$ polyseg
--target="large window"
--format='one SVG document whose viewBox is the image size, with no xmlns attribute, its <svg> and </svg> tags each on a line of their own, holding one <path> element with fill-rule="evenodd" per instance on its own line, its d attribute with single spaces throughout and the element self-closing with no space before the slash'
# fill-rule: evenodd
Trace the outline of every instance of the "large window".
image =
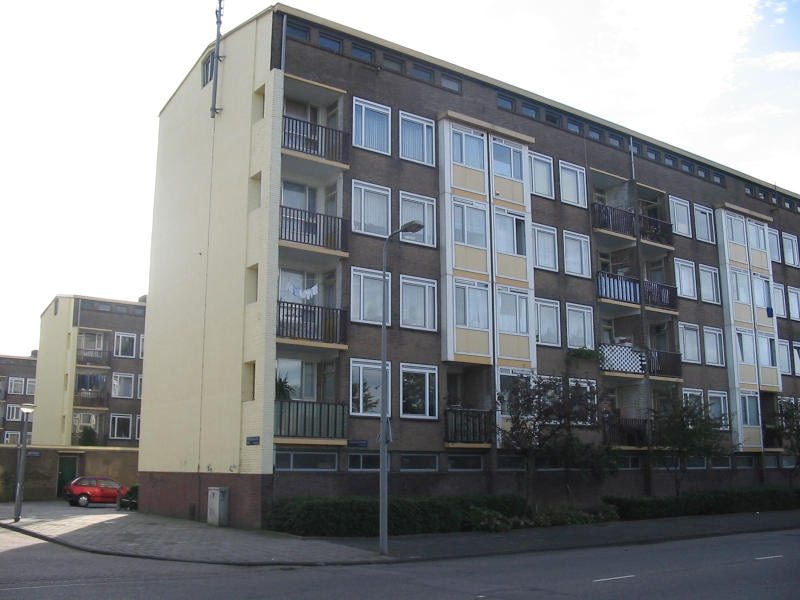
<svg viewBox="0 0 800 600">
<path fill-rule="evenodd" d="M 36 379 L 28 378 L 26 382 L 26 395 L 35 395 L 36 385 Z"/>
<path fill-rule="evenodd" d="M 401 304 L 401 327 L 405 327 L 433 331 L 437 330 L 437 281 L 409 276 L 401 274 L 400 278 L 401 292 L 400 298 Z"/>
<path fill-rule="evenodd" d="M 103 334 L 90 332 L 80 332 L 78 335 L 78 348 L 88 350 L 103 350 Z"/>
<path fill-rule="evenodd" d="M 500 208 L 495 208 L 495 247 L 498 252 L 522 256 L 526 256 L 525 232 L 526 226 L 525 215 L 519 214 Z"/>
<path fill-rule="evenodd" d="M 800 320 L 800 289 L 792 287 L 787 287 L 788 302 L 789 308 L 789 315 L 792 320 Z"/>
<path fill-rule="evenodd" d="M 587 204 L 585 174 L 585 168 L 563 161 L 559 161 L 560 173 L 561 198 L 562 202 L 586 208 Z"/>
<path fill-rule="evenodd" d="M 695 227 L 696 235 L 697 239 L 703 241 L 711 243 L 715 243 L 715 238 L 713 213 L 712 209 L 696 204 L 694 205 Z"/>
<path fill-rule="evenodd" d="M 554 199 L 553 171 L 553 160 L 551 157 L 531 152 L 529 155 L 530 168 L 532 176 L 532 190 L 534 194 L 545 197 L 550 199 Z"/>
<path fill-rule="evenodd" d="M 708 393 L 708 413 L 710 417 L 721 420 L 722 424 L 722 428 L 729 428 L 729 417 L 727 392 L 721 391 L 710 391 Z"/>
<path fill-rule="evenodd" d="M 561 346 L 560 313 L 560 304 L 558 301 L 535 298 L 536 316 L 536 341 L 538 345 Z"/>
<path fill-rule="evenodd" d="M 669 199 L 671 220 L 674 233 L 682 236 L 691 237 L 692 233 L 690 215 L 690 205 L 688 201 L 672 196 Z"/>
<path fill-rule="evenodd" d="M 794 373 L 796 376 L 800 376 L 800 342 L 792 342 L 792 352 L 794 360 L 795 366 Z"/>
<path fill-rule="evenodd" d="M 434 454 L 402 454 L 400 457 L 400 471 L 438 471 L 438 455 Z"/>
<path fill-rule="evenodd" d="M 423 229 L 417 232 L 404 232 L 399 235 L 403 241 L 432 247 L 436 247 L 436 203 L 434 198 L 427 197 L 401 191 L 400 196 L 401 223 L 405 224 L 411 221 L 420 221 L 423 225 Z"/>
<path fill-rule="evenodd" d="M 737 329 L 736 333 L 738 361 L 742 364 L 756 365 L 755 342 L 753 332 L 749 330 Z"/>
<path fill-rule="evenodd" d="M 734 301 L 742 303 L 749 304 L 751 300 L 749 274 L 747 271 L 733 268 L 731 270 L 731 291 Z"/>
<path fill-rule="evenodd" d="M 338 454 L 334 452 L 301 452 L 275 451 L 275 470 L 282 470 L 316 471 L 320 470 L 329 471 L 336 471 L 338 467 Z"/>
<path fill-rule="evenodd" d="M 775 316 L 785 318 L 788 316 L 787 310 L 785 290 L 784 285 L 777 283 L 773 283 L 773 294 L 772 296 L 774 312 Z"/>
<path fill-rule="evenodd" d="M 456 127 L 452 128 L 452 146 L 453 162 L 460 165 L 471 168 L 481 170 L 485 170 L 484 149 L 484 138 L 483 134 L 469 130 Z"/>
<path fill-rule="evenodd" d="M 593 313 L 591 307 L 567 303 L 566 308 L 567 332 L 567 344 L 568 348 L 574 348 L 578 349 L 583 348 L 594 349 L 593 328 Z"/>
<path fill-rule="evenodd" d="M 454 242 L 480 248 L 487 248 L 486 229 L 486 205 L 481 203 L 475 202 L 468 204 L 464 201 L 453 202 Z"/>
<path fill-rule="evenodd" d="M 730 242 L 745 246 L 746 244 L 745 219 L 741 216 L 729 213 L 726 213 L 726 220 L 727 238 Z"/>
<path fill-rule="evenodd" d="M 754 306 L 764 308 L 772 306 L 771 295 L 771 286 L 769 278 L 758 274 L 754 273 L 752 278 L 753 282 L 753 294 Z"/>
<path fill-rule="evenodd" d="M 564 249 L 564 259 L 565 271 L 567 274 L 589 278 L 591 277 L 590 260 L 590 242 L 588 236 L 567 231 L 563 231 Z"/>
<path fill-rule="evenodd" d="M 350 415 L 380 416 L 380 404 L 382 395 L 381 380 L 381 362 L 374 360 L 353 359 L 351 361 L 351 375 L 350 382 L 351 400 Z M 387 404 L 390 415 L 391 413 L 391 364 L 387 361 L 387 389 L 388 393 Z"/>
<path fill-rule="evenodd" d="M 113 373 L 112 384 L 112 397 L 121 398 L 133 398 L 134 378 L 133 374 L 119 373 Z"/>
<path fill-rule="evenodd" d="M 498 307 L 498 330 L 503 333 L 520 334 L 528 334 L 528 293 L 503 286 L 499 286 L 497 295 Z"/>
<path fill-rule="evenodd" d="M 757 250 L 768 251 L 766 231 L 766 227 L 761 223 L 748 219 L 747 224 L 749 243 L 750 247 Z"/>
<path fill-rule="evenodd" d="M 789 341 L 779 339 L 777 342 L 778 366 L 781 374 L 788 375 L 792 375 L 791 358 L 791 349 Z"/>
<path fill-rule="evenodd" d="M 127 333 L 115 332 L 114 356 L 118 357 L 135 358 L 135 351 L 136 335 L 131 333 Z"/>
<path fill-rule="evenodd" d="M 698 325 L 687 323 L 679 323 L 680 348 L 683 362 L 699 364 L 701 362 L 700 339 L 700 330 Z"/>
<path fill-rule="evenodd" d="M 5 421 L 22 421 L 22 413 L 20 405 L 16 404 L 9 404 L 6 406 Z"/>
<path fill-rule="evenodd" d="M 759 332 L 757 337 L 758 347 L 758 353 L 759 365 L 765 367 L 777 367 L 778 363 L 776 347 L 776 340 L 772 335 L 761 332 Z"/>
<path fill-rule="evenodd" d="M 110 425 L 109 438 L 114 439 L 130 439 L 132 430 L 132 415 L 128 414 L 110 414 Z"/>
<path fill-rule="evenodd" d="M 390 207 L 391 189 L 359 181 L 353 180 L 352 191 L 352 230 L 356 232 L 384 237 L 389 235 L 391 226 Z"/>
<path fill-rule="evenodd" d="M 702 301 L 717 304 L 721 303 L 720 297 L 719 270 L 715 267 L 704 265 L 699 265 L 700 293 Z"/>
<path fill-rule="evenodd" d="M 9 377 L 8 382 L 8 394 L 19 395 L 23 395 L 24 391 L 25 382 L 25 378 Z"/>
<path fill-rule="evenodd" d="M 317 365 L 313 362 L 306 362 L 298 359 L 282 358 L 277 358 L 277 378 L 285 380 L 290 387 L 290 398 L 294 400 L 301 400 L 314 401 L 316 398 L 317 374 Z"/>
<path fill-rule="evenodd" d="M 534 257 L 534 267 L 554 271 L 558 271 L 557 234 L 556 228 L 533 223 Z"/>
<path fill-rule="evenodd" d="M 745 426 L 760 426 L 759 403 L 759 399 L 757 393 L 741 393 L 741 414 L 742 424 Z"/>
<path fill-rule="evenodd" d="M 389 155 L 390 151 L 391 129 L 390 131 L 391 108 L 354 97 L 353 133 L 352 140 L 353 146 Z"/>
<path fill-rule="evenodd" d="M 498 138 L 492 138 L 493 174 L 520 181 L 523 181 L 523 166 L 521 146 L 506 141 Z"/>
<path fill-rule="evenodd" d="M 674 259 L 675 274 L 675 278 L 677 286 L 677 295 L 685 298 L 697 299 L 697 295 L 695 275 L 695 266 L 693 262 L 679 259 Z"/>
<path fill-rule="evenodd" d="M 401 363 L 401 416 L 415 418 L 437 418 L 438 414 L 437 402 L 438 396 L 438 370 L 436 366 Z"/>
<path fill-rule="evenodd" d="M 703 330 L 704 337 L 705 359 L 707 365 L 720 366 L 725 366 L 723 330 L 711 327 L 704 327 Z"/>
<path fill-rule="evenodd" d="M 788 265 L 798 267 L 800 267 L 800 255 L 798 252 L 798 237 L 784 232 L 782 235 L 783 237 L 784 263 Z"/>
<path fill-rule="evenodd" d="M 383 306 L 382 301 L 382 272 L 374 270 L 352 267 L 351 272 L 351 321 L 381 324 Z M 391 325 L 391 273 L 387 272 L 388 313 L 386 317 L 387 325 Z"/>
<path fill-rule="evenodd" d="M 782 259 L 781 256 L 781 250 L 780 235 L 778 231 L 768 227 L 768 235 L 769 253 L 771 261 L 780 263 Z"/>
<path fill-rule="evenodd" d="M 470 280 L 455 279 L 456 326 L 485 330 L 489 330 L 488 305 L 489 300 L 488 289 L 488 284 Z"/>
<path fill-rule="evenodd" d="M 434 150 L 435 146 L 434 121 L 400 111 L 399 115 L 400 127 L 400 157 L 409 160 L 427 165 L 434 166 Z"/>
</svg>

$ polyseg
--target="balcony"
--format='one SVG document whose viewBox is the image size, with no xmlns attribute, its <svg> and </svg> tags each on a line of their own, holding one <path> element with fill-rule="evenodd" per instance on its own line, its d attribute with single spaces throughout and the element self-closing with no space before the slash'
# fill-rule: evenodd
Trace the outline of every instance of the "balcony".
<svg viewBox="0 0 800 600">
<path fill-rule="evenodd" d="M 640 303 L 640 287 L 639 280 L 625 276 L 602 271 L 597 273 L 597 294 L 600 298 L 639 305 Z"/>
<path fill-rule="evenodd" d="M 347 439 L 347 428 L 348 406 L 344 404 L 318 403 L 305 401 L 277 400 L 275 404 L 275 437 L 284 437 L 340 439 Z"/>
<path fill-rule="evenodd" d="M 280 240 L 309 245 L 321 248 L 343 252 L 349 252 L 349 221 L 333 216 L 298 209 L 285 206 L 281 206 L 281 217 Z"/>
<path fill-rule="evenodd" d="M 447 408 L 446 413 L 446 444 L 491 444 L 495 428 L 495 411 L 457 408 Z"/>
<path fill-rule="evenodd" d="M 599 363 L 600 369 L 607 372 L 611 372 L 644 376 L 647 361 L 645 352 L 626 345 L 608 344 L 600 344 L 599 348 L 600 358 Z"/>
<path fill-rule="evenodd" d="M 613 248 L 623 247 L 633 245 L 628 242 L 635 242 L 636 231 L 635 226 L 635 216 L 632 212 L 597 203 L 593 203 L 591 207 L 592 217 L 592 227 L 599 233 L 607 234 L 600 240 L 603 245 Z"/>
<path fill-rule="evenodd" d="M 651 427 L 650 419 L 630 419 L 611 417 L 607 417 L 604 423 L 604 436 L 605 442 L 614 446 L 643 447 L 648 447 L 648 432 Z"/>
<path fill-rule="evenodd" d="M 677 288 L 673 286 L 668 285 L 651 281 L 643 281 L 644 300 L 644 304 L 649 307 L 677 312 Z"/>
<path fill-rule="evenodd" d="M 643 215 L 639 216 L 639 231 L 641 239 L 646 242 L 649 242 L 669 247 L 673 247 L 673 232 L 671 223 Z"/>
<path fill-rule="evenodd" d="M 651 376 L 677 379 L 681 377 L 682 370 L 681 355 L 682 354 L 657 350 L 649 350 L 649 372 Z"/>
<path fill-rule="evenodd" d="M 93 349 L 89 349 L 77 348 L 76 364 L 79 365 L 108 367 L 110 364 L 110 355 L 109 351 Z"/>
<path fill-rule="evenodd" d="M 297 339 L 330 344 L 347 344 L 347 310 L 323 307 L 319 306 L 278 301 L 277 337 L 282 338 Z"/>
<path fill-rule="evenodd" d="M 284 131 L 282 144 L 283 148 L 306 154 L 334 162 L 345 164 L 349 164 L 350 134 L 291 117 L 283 116 L 283 123 Z"/>
<path fill-rule="evenodd" d="M 103 408 L 108 406 L 108 393 L 104 390 L 75 390 L 73 405 L 76 406 L 88 408 Z"/>
</svg>

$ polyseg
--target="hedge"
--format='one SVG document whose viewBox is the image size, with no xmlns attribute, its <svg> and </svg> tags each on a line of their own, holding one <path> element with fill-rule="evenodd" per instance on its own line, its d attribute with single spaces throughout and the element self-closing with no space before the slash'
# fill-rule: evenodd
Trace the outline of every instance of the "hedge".
<svg viewBox="0 0 800 600">
<path fill-rule="evenodd" d="M 637 496 L 631 497 L 607 496 L 603 498 L 604 502 L 616 508 L 622 520 L 630 520 L 685 516 L 723 514 L 800 509 L 800 490 L 768 486 L 735 488 L 701 492 L 689 492 L 677 497 L 657 497 Z"/>
</svg>

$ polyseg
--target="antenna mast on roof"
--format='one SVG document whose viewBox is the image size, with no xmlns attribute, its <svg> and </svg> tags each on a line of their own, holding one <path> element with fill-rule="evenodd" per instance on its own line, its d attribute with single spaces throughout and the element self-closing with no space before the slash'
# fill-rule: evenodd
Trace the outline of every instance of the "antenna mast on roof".
<svg viewBox="0 0 800 600">
<path fill-rule="evenodd" d="M 212 83 L 212 97 L 210 113 L 211 118 L 215 118 L 216 114 L 222 110 L 217 108 L 216 103 L 219 63 L 222 58 L 219 54 L 219 50 L 221 34 L 221 28 L 223 9 L 223 4 L 224 0 L 218 0 L 218 7 L 216 11 L 216 18 L 217 30 L 214 51 L 211 58 L 213 67 Z"/>
</svg>

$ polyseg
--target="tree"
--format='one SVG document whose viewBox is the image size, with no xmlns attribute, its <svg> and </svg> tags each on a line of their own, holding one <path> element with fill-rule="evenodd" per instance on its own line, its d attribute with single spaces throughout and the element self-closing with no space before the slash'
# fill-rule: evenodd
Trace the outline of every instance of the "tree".
<svg viewBox="0 0 800 600">
<path fill-rule="evenodd" d="M 94 428 L 87 426 L 81 429 L 79 441 L 79 446 L 97 446 L 97 433 Z"/>
<path fill-rule="evenodd" d="M 782 441 L 785 449 L 795 456 L 795 462 L 793 467 L 789 473 L 789 487 L 793 488 L 793 480 L 798 471 L 800 464 L 797 459 L 798 454 L 800 454 L 800 408 L 793 398 L 789 400 L 781 400 L 779 404 L 779 424 L 777 428 L 777 434 Z"/>
<path fill-rule="evenodd" d="M 275 400 L 291 400 L 295 391 L 294 387 L 289 384 L 288 380 L 288 376 L 281 377 L 277 375 L 275 385 L 276 385 L 275 396 Z"/>
<path fill-rule="evenodd" d="M 675 396 L 660 401 L 652 411 L 654 430 L 653 445 L 658 447 L 663 464 L 674 480 L 676 496 L 680 495 L 682 482 L 692 458 L 716 458 L 724 455 L 723 440 L 720 430 L 725 424 L 723 419 L 711 416 L 702 402 L 684 400 Z"/>
</svg>

